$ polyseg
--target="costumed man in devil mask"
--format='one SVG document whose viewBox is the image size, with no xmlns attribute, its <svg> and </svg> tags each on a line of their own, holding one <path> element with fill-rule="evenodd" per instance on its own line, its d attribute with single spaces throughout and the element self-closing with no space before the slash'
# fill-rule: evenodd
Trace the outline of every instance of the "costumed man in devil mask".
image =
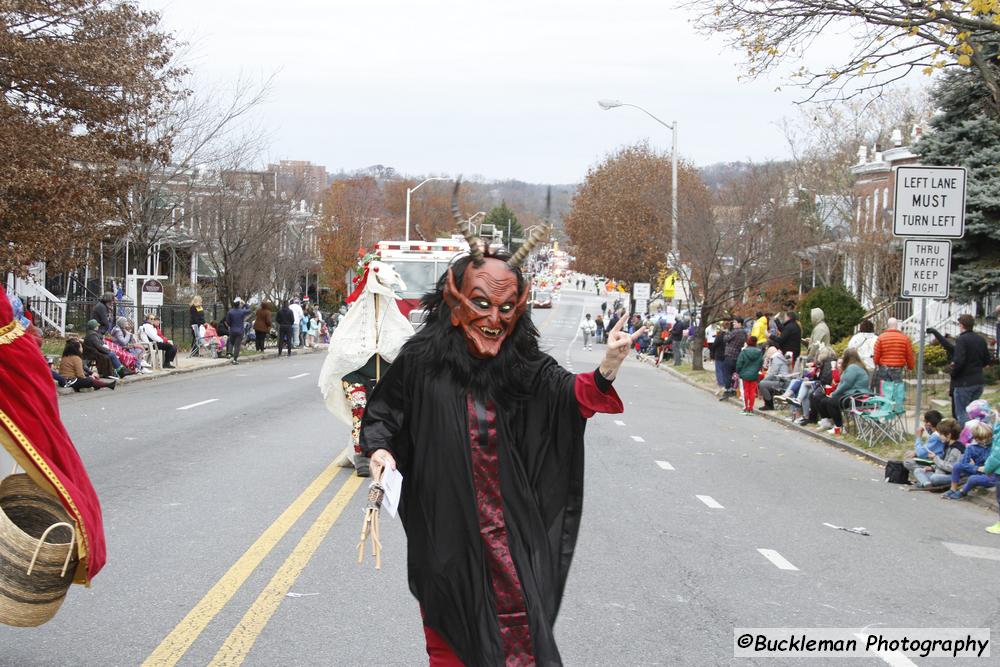
<svg viewBox="0 0 1000 667">
<path fill-rule="evenodd" d="M 457 184 L 451 208 L 470 245 L 470 254 L 455 261 L 422 302 L 427 314 L 425 325 L 406 344 L 369 398 L 361 429 L 361 445 L 377 473 L 380 466 L 398 469 L 404 477 L 399 512 L 407 535 L 409 587 L 421 606 L 430 665 L 561 665 L 553 631 L 576 542 L 582 510 L 585 423 L 595 413 L 621 413 L 624 406 L 611 385 L 636 336 L 620 332 L 624 318 L 610 333 L 605 357 L 596 371 L 571 374 L 538 348 L 539 333 L 525 312 L 530 286 L 518 267 L 546 231 L 540 228 L 513 257 L 489 251 L 468 229 L 457 210 Z"/>
</svg>

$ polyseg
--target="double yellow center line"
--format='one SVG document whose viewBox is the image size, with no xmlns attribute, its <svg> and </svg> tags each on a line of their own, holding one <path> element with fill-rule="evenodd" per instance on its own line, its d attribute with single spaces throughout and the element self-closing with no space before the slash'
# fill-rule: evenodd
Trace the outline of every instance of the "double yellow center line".
<svg viewBox="0 0 1000 667">
<path fill-rule="evenodd" d="M 265 558 L 316 499 L 331 483 L 342 468 L 331 462 L 257 539 L 164 639 L 143 663 L 143 667 L 161 667 L 175 665 Z M 341 513 L 364 480 L 351 474 L 317 519 L 311 526 L 235 628 L 227 638 L 213 660 L 212 665 L 240 665 L 246 657 L 256 639 Z"/>
<path fill-rule="evenodd" d="M 143 667 L 172 667 L 182 658 L 210 623 L 232 598 L 261 563 L 314 502 L 331 484 L 341 469 L 337 463 L 339 457 L 319 474 L 308 486 L 256 540 L 163 640 L 143 663 Z M 255 642 L 342 512 L 364 481 L 351 473 L 225 640 L 210 663 L 213 667 L 238 666 L 244 662 Z M 556 309 L 552 309 L 538 328 L 543 331 L 552 320 Z"/>
</svg>

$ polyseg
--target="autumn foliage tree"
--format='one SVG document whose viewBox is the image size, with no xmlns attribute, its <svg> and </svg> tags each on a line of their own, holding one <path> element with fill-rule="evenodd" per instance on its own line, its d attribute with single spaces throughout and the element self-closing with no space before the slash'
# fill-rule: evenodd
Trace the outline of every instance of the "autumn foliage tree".
<svg viewBox="0 0 1000 667">
<path fill-rule="evenodd" d="M 414 240 L 433 240 L 438 237 L 451 235 L 454 227 L 450 206 L 452 191 L 455 184 L 451 181 L 432 181 L 425 184 L 417 191 L 411 194 L 410 229 L 410 238 Z M 392 224 L 388 231 L 392 237 L 403 239 L 405 230 L 406 189 L 416 187 L 423 179 L 408 179 L 388 180 L 383 183 L 385 214 Z M 468 208 L 468 193 L 467 188 L 460 193 L 460 209 L 465 212 Z"/>
<path fill-rule="evenodd" d="M 330 279 L 331 284 L 339 285 L 356 262 L 360 251 L 383 238 L 386 230 L 384 194 L 377 181 L 368 175 L 335 181 L 327 191 L 324 202 L 319 246 L 323 262 L 323 271 Z"/>
<path fill-rule="evenodd" d="M 783 284 L 798 271 L 796 253 L 814 240 L 814 219 L 801 211 L 789 186 L 787 170 L 777 164 L 751 165 L 715 194 L 710 214 L 684 230 L 679 239 L 681 261 L 677 268 L 692 297 L 692 306 L 699 314 L 694 344 L 697 350 L 703 344 L 706 326 L 732 313 L 751 314 L 763 309 L 781 295 Z M 694 368 L 701 368 L 701 355 L 694 355 Z"/>
<path fill-rule="evenodd" d="M 131 257 L 141 273 L 158 244 L 177 235 L 186 236 L 186 213 L 190 200 L 196 198 L 201 173 L 209 171 L 230 171 L 250 168 L 252 157 L 266 141 L 262 129 L 244 126 L 247 116 L 265 100 L 269 90 L 269 79 L 259 84 L 249 78 L 239 78 L 224 90 L 213 90 L 197 94 L 183 90 L 155 109 L 136 108 L 131 119 L 131 129 L 149 143 L 171 147 L 168 152 L 122 163 L 121 170 L 131 179 L 130 187 L 114 199 L 116 217 L 122 224 L 132 249 Z"/>
<path fill-rule="evenodd" d="M 606 276 L 629 282 L 650 282 L 667 260 L 671 235 L 671 161 L 669 156 L 658 153 L 643 143 L 622 148 L 591 169 L 572 201 L 570 211 L 564 219 L 565 228 L 575 252 L 577 271 Z M 696 169 L 681 162 L 678 171 L 678 204 L 679 236 L 701 223 L 710 212 L 710 195 Z"/>
<path fill-rule="evenodd" d="M 216 275 L 216 290 L 223 303 L 229 303 L 237 296 L 247 299 L 270 286 L 276 261 L 291 261 L 293 258 L 280 258 L 279 241 L 289 222 L 289 204 L 278 199 L 276 181 L 274 173 L 232 169 L 218 172 L 210 188 L 205 188 L 192 215 L 195 235 L 204 251 L 203 256 Z"/>
<path fill-rule="evenodd" d="M 151 116 L 178 92 L 174 89 L 184 72 L 170 65 L 175 45 L 170 35 L 159 29 L 157 13 L 139 10 L 134 3 L 111 0 L 26 0 L 0 4 L 0 148 L 0 270 L 20 271 L 33 261 L 46 260 L 59 269 L 79 261 L 67 251 L 108 234 L 107 221 L 113 217 L 112 199 L 130 186 L 131 176 L 118 167 L 124 161 L 146 161 L 169 153 L 168 143 L 152 141 L 131 122 L 137 112 Z"/>
</svg>

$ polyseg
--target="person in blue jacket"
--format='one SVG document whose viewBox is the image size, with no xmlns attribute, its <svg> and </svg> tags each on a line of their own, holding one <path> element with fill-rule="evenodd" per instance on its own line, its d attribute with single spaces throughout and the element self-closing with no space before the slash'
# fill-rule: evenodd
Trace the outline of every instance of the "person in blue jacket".
<svg viewBox="0 0 1000 667">
<path fill-rule="evenodd" d="M 925 464 L 918 463 L 916 459 L 931 460 L 931 452 L 940 457 L 944 455 L 944 444 L 936 429 L 943 417 L 938 410 L 930 410 L 924 413 L 923 423 L 917 432 L 913 450 L 904 455 L 904 467 L 912 473 L 918 467 Z"/>
<path fill-rule="evenodd" d="M 939 438 L 944 447 L 944 453 L 940 456 L 931 449 L 927 458 L 931 461 L 932 465 L 923 466 L 917 465 L 913 471 L 914 480 L 913 487 L 923 489 L 950 486 L 953 467 L 961 461 L 965 451 L 965 445 L 959 441 L 960 430 L 957 421 L 952 418 L 943 418 L 939 423 L 936 430 Z"/>
<path fill-rule="evenodd" d="M 231 353 L 231 363 L 235 366 L 238 362 L 244 336 L 244 327 L 246 319 L 251 313 L 250 309 L 245 307 L 240 299 L 233 300 L 233 306 L 227 313 L 224 320 L 229 330 L 229 337 L 227 342 L 227 346 Z"/>
<path fill-rule="evenodd" d="M 973 487 L 980 486 L 991 488 L 996 485 L 996 477 L 993 473 L 985 474 L 985 463 L 991 452 L 993 429 L 980 421 L 972 426 L 971 431 L 973 442 L 968 445 L 961 461 L 953 467 L 951 489 L 943 494 L 942 498 L 955 500 L 964 498 Z M 960 484 L 962 476 L 968 476 L 965 486 L 960 489 Z"/>
<path fill-rule="evenodd" d="M 994 419 L 993 434 L 993 445 L 989 456 L 984 464 L 983 469 L 984 474 L 991 474 L 996 475 L 1000 474 L 1000 414 L 995 409 L 993 412 Z M 984 529 L 992 534 L 1000 534 L 1000 520 L 996 523 Z M 1000 484 L 997 487 L 997 497 L 1000 501 Z M 998 324 L 998 331 L 1000 331 L 1000 324 Z"/>
</svg>

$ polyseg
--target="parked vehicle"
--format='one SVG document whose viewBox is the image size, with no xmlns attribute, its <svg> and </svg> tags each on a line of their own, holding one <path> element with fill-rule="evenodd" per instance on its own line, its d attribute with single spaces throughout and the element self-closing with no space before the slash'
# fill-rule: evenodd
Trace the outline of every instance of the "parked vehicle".
<svg viewBox="0 0 1000 667">
<path fill-rule="evenodd" d="M 444 273 L 453 259 L 468 247 L 460 236 L 456 238 L 441 238 L 434 241 L 381 241 L 377 244 L 380 260 L 393 266 L 406 285 L 406 289 L 401 291 L 397 303 L 402 314 L 408 318 L 415 328 L 419 328 L 424 321 L 425 313 L 420 307 L 420 301 L 423 295 L 433 290 L 437 281 Z"/>
<path fill-rule="evenodd" d="M 533 308 L 546 309 L 552 308 L 552 297 L 551 292 L 545 291 L 536 291 L 530 301 L 530 303 Z"/>
</svg>

